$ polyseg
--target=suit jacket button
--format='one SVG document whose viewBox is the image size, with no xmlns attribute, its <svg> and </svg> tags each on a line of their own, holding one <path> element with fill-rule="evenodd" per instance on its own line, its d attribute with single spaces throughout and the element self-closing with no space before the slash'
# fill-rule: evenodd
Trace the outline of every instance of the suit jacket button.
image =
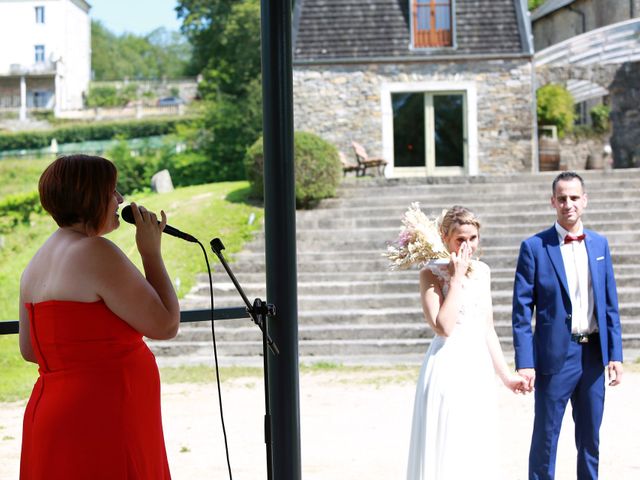
<svg viewBox="0 0 640 480">
<path fill-rule="evenodd" d="M 567 314 L 567 320 L 571 320 L 572 317 L 570 313 L 568 316 Z"/>
</svg>

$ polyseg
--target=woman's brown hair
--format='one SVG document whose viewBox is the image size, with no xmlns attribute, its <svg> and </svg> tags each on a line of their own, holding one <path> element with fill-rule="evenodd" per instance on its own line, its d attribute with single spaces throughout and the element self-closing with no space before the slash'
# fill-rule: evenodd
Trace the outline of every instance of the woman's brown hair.
<svg viewBox="0 0 640 480">
<path fill-rule="evenodd" d="M 43 207 L 53 218 L 60 227 L 69 226 L 75 223 L 82 222 L 93 234 L 98 233 L 105 222 L 108 214 L 107 208 L 112 195 L 116 187 L 117 173 L 115 165 L 107 159 L 97 156 L 77 154 L 59 157 L 46 168 L 39 179 L 39 189 L 40 201 Z"/>
</svg>

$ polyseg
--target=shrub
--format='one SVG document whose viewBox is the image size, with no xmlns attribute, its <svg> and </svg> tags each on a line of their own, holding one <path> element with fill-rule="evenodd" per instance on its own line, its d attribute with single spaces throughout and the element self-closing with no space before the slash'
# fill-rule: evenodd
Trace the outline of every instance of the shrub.
<svg viewBox="0 0 640 480">
<path fill-rule="evenodd" d="M 144 150 L 139 154 L 134 155 L 131 151 L 127 143 L 123 138 L 118 143 L 106 152 L 106 157 L 110 159 L 116 166 L 118 170 L 117 190 L 123 195 L 127 195 L 136 192 L 142 191 L 150 187 L 151 178 L 158 168 L 158 159 L 154 154 Z"/>
<path fill-rule="evenodd" d="M 113 86 L 91 86 L 88 93 L 86 102 L 88 107 L 92 108 L 99 107 L 114 107 L 119 105 L 119 101 L 117 89 Z"/>
<path fill-rule="evenodd" d="M 25 194 L 17 194 L 4 197 L 0 202 L 0 233 L 7 233 L 19 224 L 29 224 L 31 213 L 42 213 L 43 211 L 40 203 L 38 191 Z"/>
<path fill-rule="evenodd" d="M 594 107 L 590 110 L 590 114 L 592 122 L 593 128 L 596 132 L 605 132 L 609 130 L 609 123 L 610 107 L 606 105 L 601 104 Z"/>
<path fill-rule="evenodd" d="M 132 138 L 141 138 L 169 134 L 175 132 L 178 126 L 191 123 L 195 118 L 185 117 L 178 118 L 92 123 L 70 125 L 47 131 L 27 131 L 12 133 L 0 133 L 0 151 L 28 149 L 38 149 L 47 147 L 51 144 L 51 140 L 55 138 L 59 144 L 95 140 L 108 140 L 120 136 L 127 139 Z"/>
<path fill-rule="evenodd" d="M 562 137 L 567 132 L 572 130 L 574 122 L 574 103 L 573 98 L 569 91 L 561 85 L 555 84 L 547 84 L 536 91 L 538 124 L 543 125 L 555 125 L 558 129 L 558 135 Z"/>
<path fill-rule="evenodd" d="M 305 132 L 296 132 L 294 139 L 295 185 L 296 207 L 301 208 L 312 208 L 322 199 L 334 196 L 341 179 L 342 171 L 337 149 L 331 144 L 316 135 Z M 245 165 L 253 194 L 259 198 L 263 198 L 263 168 L 264 158 L 262 137 L 248 149 L 245 158 Z"/>
<path fill-rule="evenodd" d="M 173 185 L 179 187 L 203 184 L 215 181 L 216 173 L 211 160 L 205 155 L 194 151 L 172 154 L 163 165 L 162 168 L 167 168 L 171 175 Z"/>
</svg>

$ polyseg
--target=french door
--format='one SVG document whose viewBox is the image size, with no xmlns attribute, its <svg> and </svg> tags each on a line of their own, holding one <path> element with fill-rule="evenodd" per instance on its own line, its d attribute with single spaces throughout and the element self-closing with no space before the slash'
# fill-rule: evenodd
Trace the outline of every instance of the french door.
<svg viewBox="0 0 640 480">
<path fill-rule="evenodd" d="M 454 92 L 440 91 L 438 92 L 396 92 L 391 94 L 393 124 L 394 171 L 401 175 L 460 175 L 467 171 L 468 146 L 467 135 L 467 109 L 465 92 Z"/>
</svg>

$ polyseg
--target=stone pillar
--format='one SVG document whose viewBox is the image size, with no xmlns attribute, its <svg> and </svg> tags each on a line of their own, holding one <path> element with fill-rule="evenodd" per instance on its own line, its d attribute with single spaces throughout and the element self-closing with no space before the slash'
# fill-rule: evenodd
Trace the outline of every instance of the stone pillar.
<svg viewBox="0 0 640 480">
<path fill-rule="evenodd" d="M 26 121 L 27 117 L 26 90 L 26 80 L 25 75 L 21 75 L 20 80 L 20 104 L 19 117 L 20 121 Z"/>
</svg>

